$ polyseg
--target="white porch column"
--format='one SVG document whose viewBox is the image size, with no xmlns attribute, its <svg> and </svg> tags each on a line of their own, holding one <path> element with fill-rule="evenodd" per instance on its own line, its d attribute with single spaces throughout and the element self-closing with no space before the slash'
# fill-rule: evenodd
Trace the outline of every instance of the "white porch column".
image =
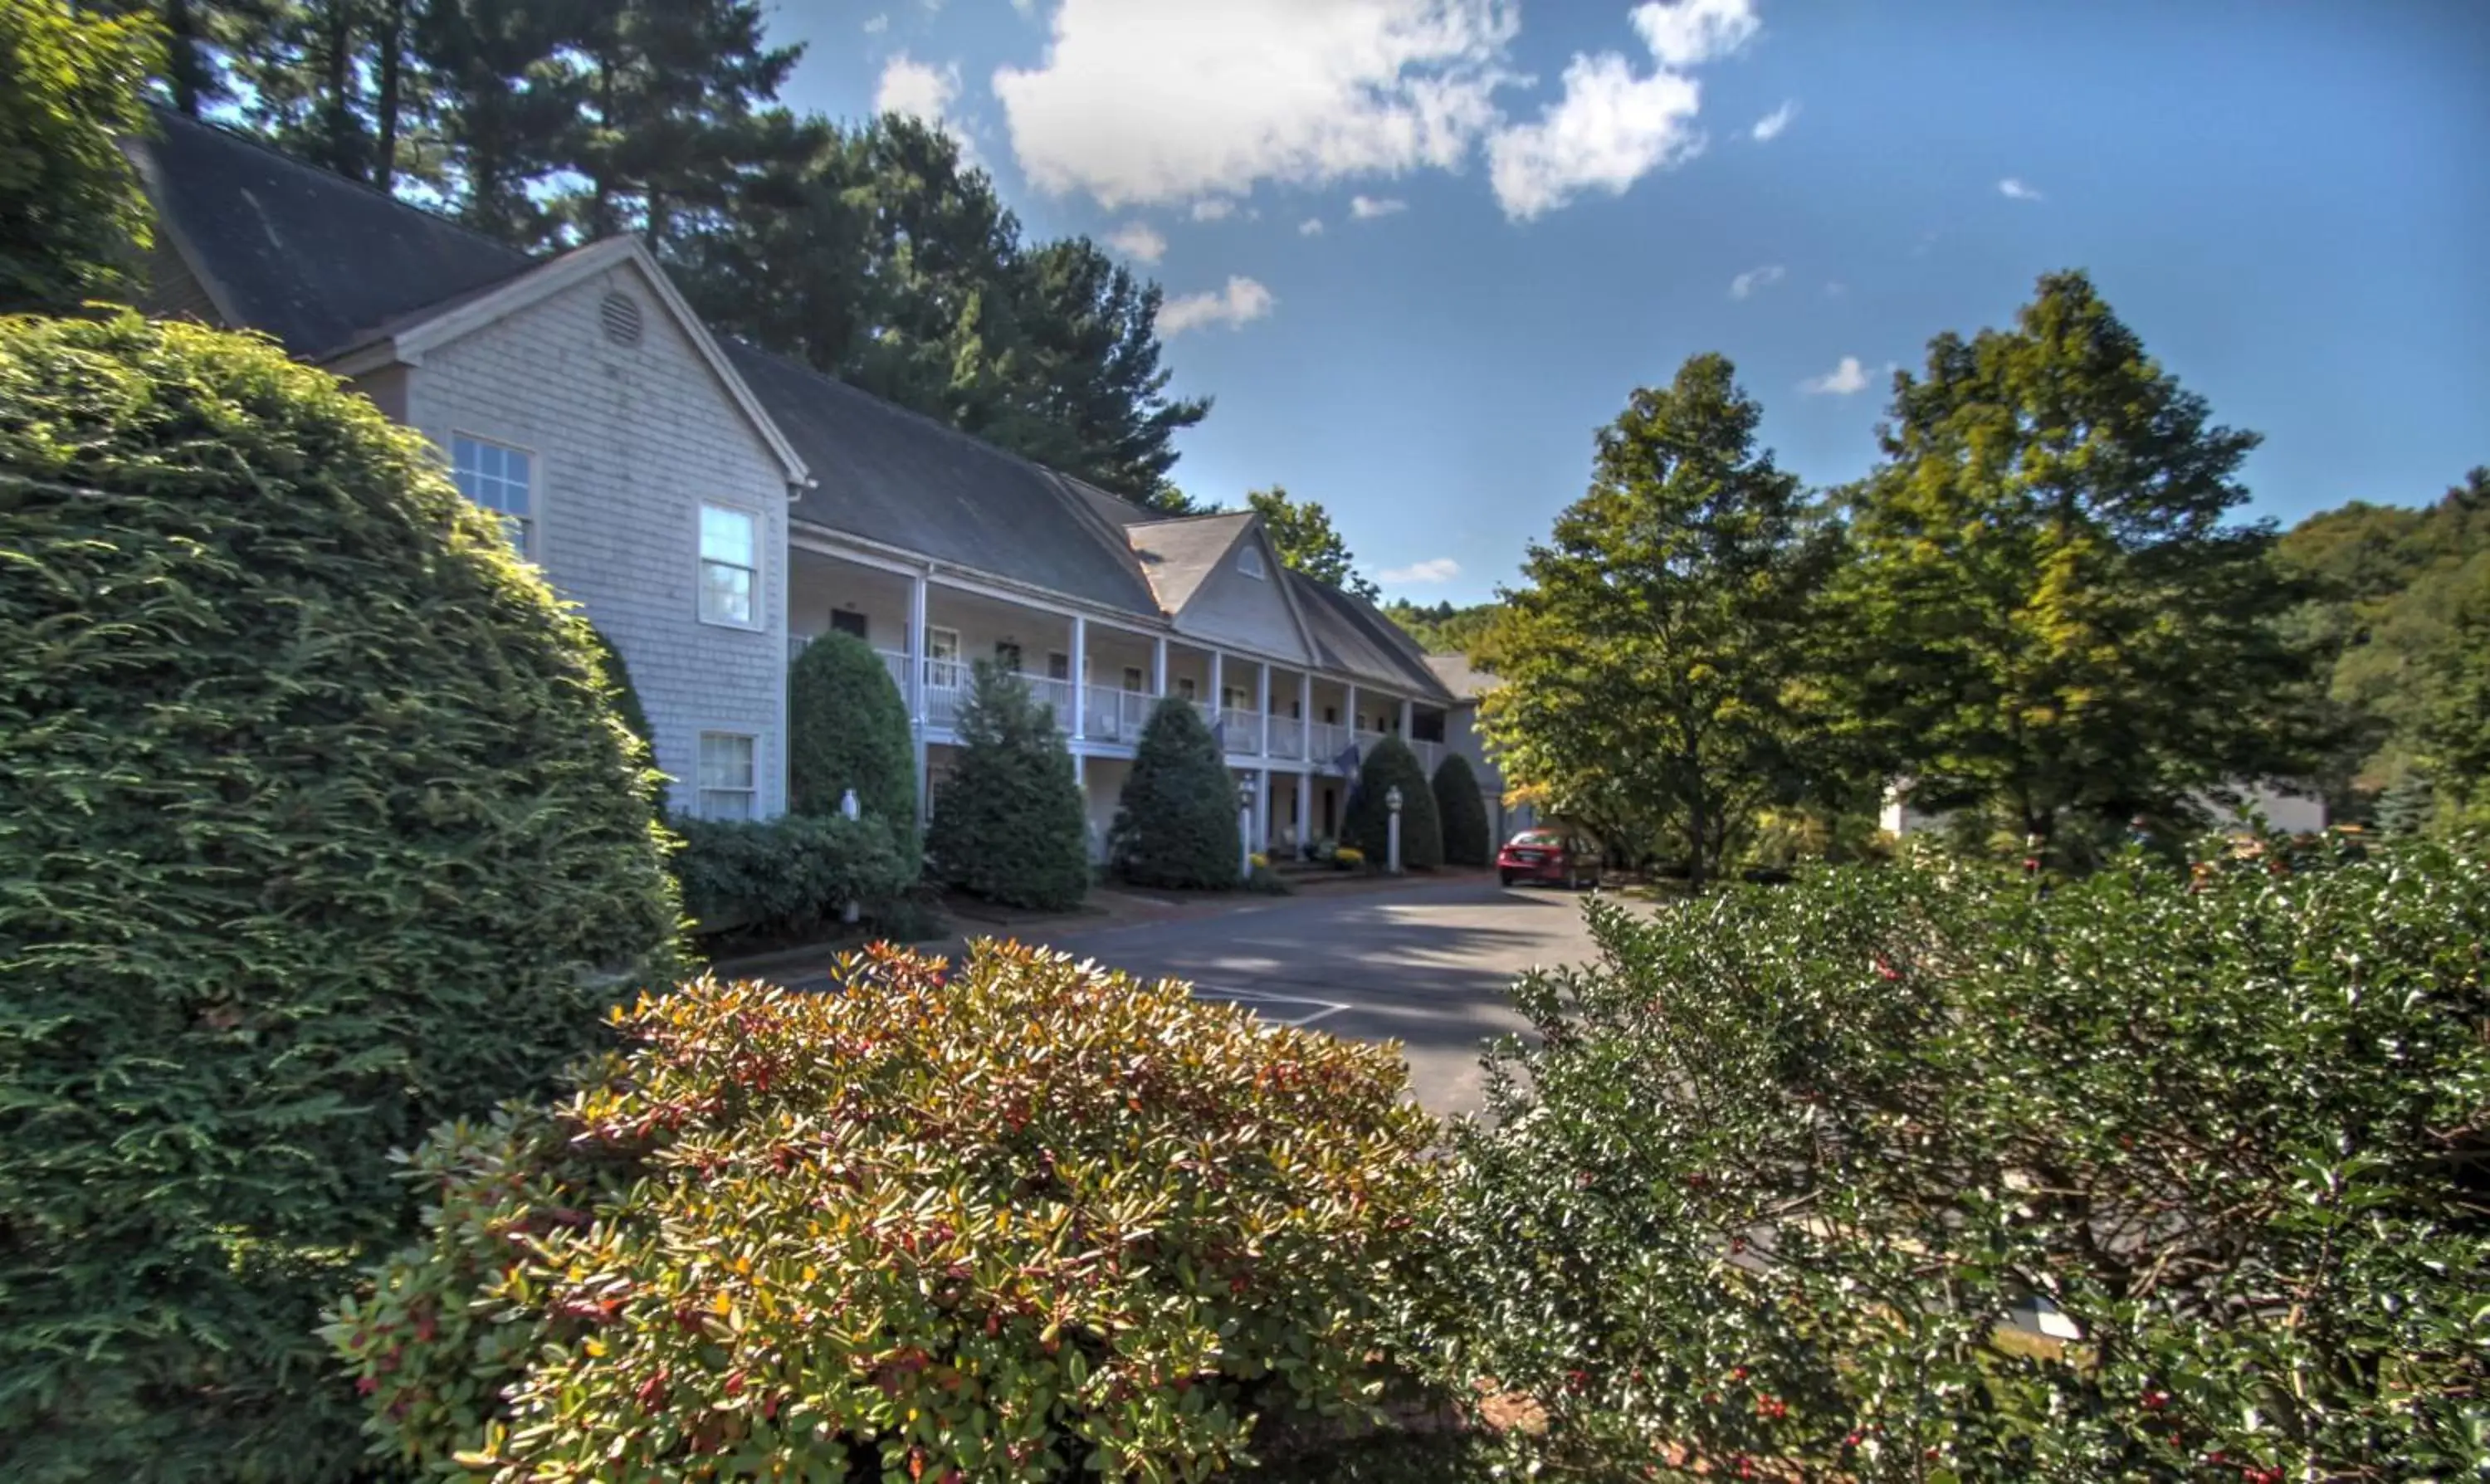
<svg viewBox="0 0 2490 1484">
<path fill-rule="evenodd" d="M 1298 850 L 1303 851 L 1311 844 L 1311 799 L 1314 777 L 1313 771 L 1309 768 L 1294 774 L 1294 835 Z"/>
<path fill-rule="evenodd" d="M 1267 768 L 1257 770 L 1257 808 L 1255 814 L 1254 850 L 1267 854 L 1269 847 L 1269 823 L 1272 809 L 1271 793 L 1271 773 Z"/>
<path fill-rule="evenodd" d="M 1224 655 L 1214 648 L 1211 653 L 1211 662 L 1208 681 L 1208 694 L 1204 702 L 1210 709 L 1206 719 L 1216 733 L 1223 718 L 1224 703 Z M 1222 735 L 1221 742 L 1223 755 L 1237 751 L 1232 742 Z"/>
<path fill-rule="evenodd" d="M 1399 704 L 1399 734 L 1404 742 L 1413 740 L 1412 724 L 1413 720 L 1413 702 L 1404 698 Z"/>
<path fill-rule="evenodd" d="M 1269 753 L 1270 666 L 1266 660 L 1259 668 L 1257 712 L 1262 718 L 1259 723 L 1260 736 L 1256 748 L 1258 754 Z M 1267 788 L 1267 772 L 1264 782 Z M 1264 814 L 1267 819 L 1267 806 Z"/>
<path fill-rule="evenodd" d="M 917 802 L 918 823 L 920 829 L 930 821 L 930 789 L 928 785 L 928 753 L 926 703 L 929 571 L 920 570 L 910 574 L 910 631 L 904 647 L 908 661 L 907 704 L 910 711 L 914 759 L 914 787 Z"/>
<path fill-rule="evenodd" d="M 1069 668 L 1072 685 L 1069 739 L 1077 743 L 1086 737 L 1085 718 L 1086 702 L 1086 617 L 1077 613 L 1072 618 L 1072 654 Z"/>
<path fill-rule="evenodd" d="M 1346 688 L 1346 703 L 1351 744 L 1357 743 L 1357 734 L 1359 730 L 1358 687 L 1351 682 Z"/>
<path fill-rule="evenodd" d="M 1298 728 L 1300 732 L 1300 752 L 1309 762 L 1317 761 L 1312 757 L 1311 727 L 1314 723 L 1311 671 L 1300 671 L 1298 715 Z"/>
<path fill-rule="evenodd" d="M 1163 697 L 1168 693 L 1167 654 L 1167 641 L 1164 635 L 1153 635 L 1152 694 L 1157 697 Z"/>
</svg>

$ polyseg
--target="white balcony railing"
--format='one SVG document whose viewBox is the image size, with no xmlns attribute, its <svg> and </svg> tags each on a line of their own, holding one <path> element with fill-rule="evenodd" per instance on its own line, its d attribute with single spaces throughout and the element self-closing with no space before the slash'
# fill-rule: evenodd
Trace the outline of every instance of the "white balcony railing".
<svg viewBox="0 0 2490 1484">
<path fill-rule="evenodd" d="M 1432 778 L 1445 752 L 1445 746 L 1442 742 L 1420 740 L 1412 740 L 1409 743 L 1425 771 Z"/>
<path fill-rule="evenodd" d="M 1330 766 L 1350 743 L 1350 731 L 1345 724 L 1317 722 L 1308 725 L 1308 756 L 1318 765 Z"/>
<path fill-rule="evenodd" d="M 1295 718 L 1274 714 L 1267 717 L 1265 753 L 1269 756 L 1286 759 L 1299 759 L 1305 756 L 1306 723 Z"/>
<path fill-rule="evenodd" d="M 1229 754 L 1251 755 L 1257 753 L 1262 742 L 1262 713 L 1241 708 L 1222 708 L 1215 714 L 1216 723 L 1222 732 L 1225 749 Z"/>
<path fill-rule="evenodd" d="M 1092 685 L 1086 687 L 1083 732 L 1087 741 L 1136 744 L 1159 698 L 1153 695 L 1110 686 Z"/>
</svg>

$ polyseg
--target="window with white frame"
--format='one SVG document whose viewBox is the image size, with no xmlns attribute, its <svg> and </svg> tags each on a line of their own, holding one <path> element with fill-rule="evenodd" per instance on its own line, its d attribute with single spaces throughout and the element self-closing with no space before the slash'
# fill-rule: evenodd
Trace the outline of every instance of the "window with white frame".
<svg viewBox="0 0 2490 1484">
<path fill-rule="evenodd" d="M 520 555 L 532 557 L 536 512 L 533 498 L 534 456 L 525 451 L 462 434 L 451 435 L 452 479 L 462 494 L 474 504 L 498 515 L 513 547 Z"/>
<path fill-rule="evenodd" d="M 1144 670 L 1137 666 L 1127 666 L 1122 669 L 1122 687 L 1126 692 L 1141 693 L 1146 689 Z"/>
<path fill-rule="evenodd" d="M 1236 563 L 1237 571 L 1250 578 L 1262 579 L 1266 577 L 1266 568 L 1259 547 L 1249 542 L 1239 550 Z"/>
<path fill-rule="evenodd" d="M 704 502 L 700 510 L 700 617 L 707 622 L 748 627 L 760 627 L 758 603 L 759 553 L 758 517 L 751 511 Z"/>
<path fill-rule="evenodd" d="M 756 738 L 746 734 L 705 732 L 699 738 L 698 775 L 698 814 L 710 820 L 750 820 L 756 815 Z"/>
</svg>

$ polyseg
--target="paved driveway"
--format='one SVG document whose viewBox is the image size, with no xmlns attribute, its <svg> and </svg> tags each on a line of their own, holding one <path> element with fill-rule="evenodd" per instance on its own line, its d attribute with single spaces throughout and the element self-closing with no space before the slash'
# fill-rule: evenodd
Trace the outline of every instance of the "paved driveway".
<svg viewBox="0 0 2490 1484">
<path fill-rule="evenodd" d="M 1508 889 L 1473 881 L 1333 896 L 1317 889 L 1260 907 L 1207 917 L 1050 935 L 1043 941 L 1119 970 L 1190 981 L 1202 995 L 1234 1000 L 1270 1018 L 1340 1034 L 1404 1042 L 1419 1101 L 1440 1116 L 1480 1107 L 1479 1042 L 1524 1027 L 1503 993 L 1515 976 L 1533 966 L 1583 962 L 1593 954 L 1577 894 L 1549 889 Z"/>
</svg>

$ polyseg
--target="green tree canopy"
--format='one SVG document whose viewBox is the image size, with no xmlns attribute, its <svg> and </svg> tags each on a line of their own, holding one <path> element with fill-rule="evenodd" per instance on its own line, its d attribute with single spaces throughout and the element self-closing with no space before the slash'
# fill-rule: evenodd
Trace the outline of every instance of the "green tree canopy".
<svg viewBox="0 0 2490 1484">
<path fill-rule="evenodd" d="M 116 18 L 81 12 L 53 0 L 0 0 L 0 311 L 70 308 L 90 298 L 112 297 L 128 287 L 129 270 L 149 236 L 145 203 L 134 172 L 117 146 L 117 136 L 145 127 L 139 89 L 163 56 L 159 34 L 145 16 Z"/>
<path fill-rule="evenodd" d="M 2309 705 L 2308 656 L 2283 637 L 2280 621 L 2301 596 L 2273 560 L 2271 530 L 2226 523 L 2247 495 L 2235 477 L 2257 435 L 2213 424 L 2207 404 L 2158 366 L 2080 272 L 2046 276 L 2012 330 L 1935 337 L 1921 374 L 1897 374 L 1882 464 L 1852 493 L 1850 529 L 1857 558 L 1837 597 L 1844 630 L 1858 639 L 1848 698 L 1929 808 L 1988 807 L 2046 840 L 2064 817 L 2121 818 L 2138 810 L 2186 817 L 2195 791 L 2251 777 L 2294 774 L 2314 766 L 2319 727 Z"/>
<path fill-rule="evenodd" d="M 1846 761 L 1830 738 L 1812 683 L 1817 612 L 1811 597 L 1828 574 L 1835 551 L 1798 481 L 1753 445 L 1761 408 L 1736 386 L 1731 362 L 1710 353 L 1689 359 L 1669 387 L 1636 390 L 1621 417 L 1600 433 L 1591 490 L 1558 516 L 1549 541 L 1530 546 L 1523 577 L 1474 655 L 1505 682 L 1483 700 L 1482 717 L 1508 780 L 1541 791 L 1555 812 L 1578 816 L 1608 832 L 1656 829 L 1674 841 L 1697 884 L 1714 872 L 1763 804 L 1836 784 Z"/>
<path fill-rule="evenodd" d="M 1447 600 L 1431 605 L 1414 604 L 1405 599 L 1394 599 L 1383 604 L 1380 610 L 1429 653 L 1468 654 L 1491 626 L 1500 606 L 1493 602 L 1458 607 Z"/>
<path fill-rule="evenodd" d="M 960 747 L 948 780 L 938 790 L 925 850 L 941 879 L 970 893 L 1008 905 L 1057 911 L 1079 905 L 1089 884 L 1086 809 L 1071 756 L 1049 710 L 1035 702 L 1025 680 L 991 660 L 980 660 L 956 728 Z"/>
<path fill-rule="evenodd" d="M 1295 502 L 1282 486 L 1248 493 L 1248 506 L 1259 514 L 1284 564 L 1297 571 L 1374 601 L 1381 597 L 1379 589 L 1357 571 L 1354 557 L 1333 525 L 1324 507 L 1314 501 Z"/>
<path fill-rule="evenodd" d="M 884 825 L 912 867 L 917 858 L 917 800 L 915 746 L 907 705 L 887 666 L 863 639 L 834 631 L 811 639 L 790 669 L 788 696 L 790 810 L 796 814 L 825 818 L 839 813 L 846 791 L 854 789 L 863 815 Z"/>
<path fill-rule="evenodd" d="M 1119 800 L 1110 842 L 1110 858 L 1117 873 L 1131 883 L 1161 887 L 1208 888 L 1234 887 L 1242 856 L 1235 785 L 1219 746 L 1197 707 L 1175 696 L 1160 700 L 1144 728 Z"/>
</svg>

